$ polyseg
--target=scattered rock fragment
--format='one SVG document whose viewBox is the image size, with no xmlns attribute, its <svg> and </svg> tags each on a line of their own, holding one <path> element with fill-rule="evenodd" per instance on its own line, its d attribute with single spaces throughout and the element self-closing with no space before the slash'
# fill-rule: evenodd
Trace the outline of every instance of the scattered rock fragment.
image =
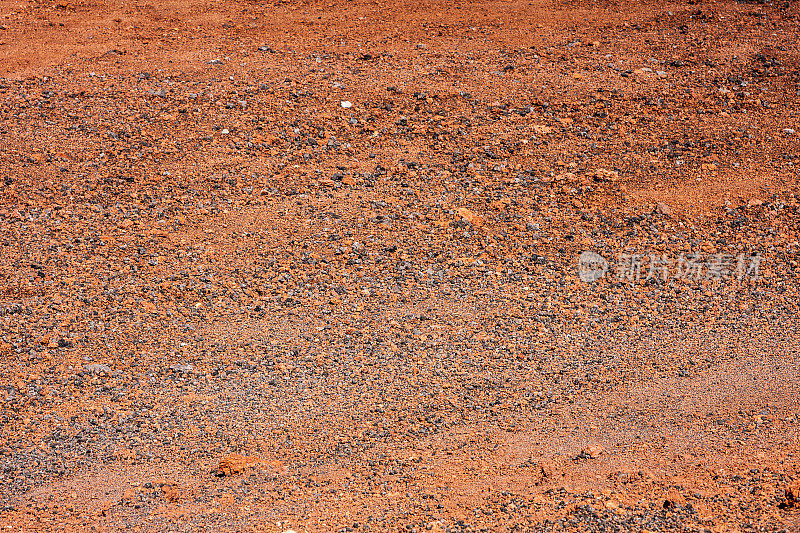
<svg viewBox="0 0 800 533">
<path fill-rule="evenodd" d="M 619 508 L 620 505 L 618 501 L 613 499 L 610 499 L 605 501 L 605 505 L 606 509 L 613 510 Z"/>
<path fill-rule="evenodd" d="M 606 181 L 611 182 L 615 181 L 620 177 L 617 171 L 610 170 L 603 168 L 597 168 L 592 174 L 592 175 L 596 181 Z"/>
<path fill-rule="evenodd" d="M 794 509 L 800 506 L 800 490 L 798 490 L 798 487 L 791 486 L 784 489 L 784 500 L 778 504 L 778 508 L 786 510 L 790 509 Z"/>
<path fill-rule="evenodd" d="M 233 453 L 221 459 L 217 470 L 219 476 L 227 477 L 240 474 L 254 465 L 260 462 L 259 458 L 252 456 L 244 456 L 237 453 Z"/>
<path fill-rule="evenodd" d="M 170 369 L 176 372 L 184 373 L 188 373 L 192 372 L 194 368 L 192 364 L 188 363 L 177 363 L 170 366 Z"/>
<path fill-rule="evenodd" d="M 464 207 L 462 207 L 457 209 L 457 214 L 465 221 L 469 223 L 474 226 L 480 226 L 484 223 L 484 219 L 481 216 L 469 209 Z"/>
<path fill-rule="evenodd" d="M 112 371 L 110 367 L 106 365 L 98 363 L 94 363 L 83 366 L 85 372 L 97 375 L 105 374 L 110 375 Z"/>
<path fill-rule="evenodd" d="M 180 501 L 183 497 L 183 492 L 179 488 L 174 485 L 168 484 L 162 485 L 162 491 L 164 498 L 171 502 L 176 502 Z"/>
<path fill-rule="evenodd" d="M 586 459 L 595 459 L 601 456 L 605 451 L 605 450 L 601 445 L 597 444 L 591 444 L 583 449 L 578 457 Z"/>
</svg>

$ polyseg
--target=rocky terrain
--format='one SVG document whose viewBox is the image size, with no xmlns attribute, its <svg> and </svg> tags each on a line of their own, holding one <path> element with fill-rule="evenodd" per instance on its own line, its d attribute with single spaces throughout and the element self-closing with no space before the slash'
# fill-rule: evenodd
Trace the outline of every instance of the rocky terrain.
<svg viewBox="0 0 800 533">
<path fill-rule="evenodd" d="M 1 1 L 0 6 L 0 477 L 0 527 L 8 531 L 632 531 L 793 531 L 800 530 L 798 300 L 798 166 L 800 162 L 800 9 L 796 2 L 415 2 L 96 2 L 92 0 Z"/>
</svg>

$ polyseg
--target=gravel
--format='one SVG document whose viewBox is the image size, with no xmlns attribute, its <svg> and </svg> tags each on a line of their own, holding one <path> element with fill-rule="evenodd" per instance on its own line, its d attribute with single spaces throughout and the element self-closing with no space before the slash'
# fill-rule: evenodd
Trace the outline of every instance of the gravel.
<svg viewBox="0 0 800 533">
<path fill-rule="evenodd" d="M 160 5 L 118 23 L 113 35 L 92 31 L 91 48 L 80 41 L 35 57 L 29 52 L 100 19 L 74 6 L 59 7 L 44 26 L 33 4 L 8 14 L 0 92 L 0 130 L 4 135 L 0 220 L 0 323 L 0 523 L 14 530 L 99 529 L 326 531 L 557 531 L 790 530 L 797 503 L 797 395 L 798 237 L 796 101 L 784 97 L 796 84 L 797 60 L 787 6 L 700 3 L 667 14 L 649 3 L 583 13 L 561 5 L 545 20 L 541 5 L 421 7 L 417 23 L 392 6 L 269 7 L 216 6 L 206 28 Z M 150 22 L 158 14 L 171 23 L 157 30 Z"/>
</svg>

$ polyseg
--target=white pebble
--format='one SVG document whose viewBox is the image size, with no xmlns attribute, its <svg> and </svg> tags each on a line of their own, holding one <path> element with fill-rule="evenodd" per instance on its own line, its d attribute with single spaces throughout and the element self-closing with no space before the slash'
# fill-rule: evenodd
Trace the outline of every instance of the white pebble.
<svg viewBox="0 0 800 533">
<path fill-rule="evenodd" d="M 342 101 L 341 103 L 341 107 L 344 108 L 350 108 L 352 107 L 352 103 L 349 101 Z"/>
</svg>

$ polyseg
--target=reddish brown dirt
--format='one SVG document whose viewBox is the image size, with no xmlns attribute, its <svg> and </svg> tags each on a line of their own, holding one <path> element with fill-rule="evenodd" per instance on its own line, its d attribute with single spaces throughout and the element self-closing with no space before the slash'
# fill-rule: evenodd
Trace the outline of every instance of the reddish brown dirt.
<svg viewBox="0 0 800 533">
<path fill-rule="evenodd" d="M 800 360 L 797 352 L 800 17 L 796 3 L 724 2 L 215 2 L 109 3 L 58 0 L 0 2 L 0 525 L 6 531 L 797 531 Z M 617 269 L 591 284 L 580 279 L 576 260 L 583 250 L 599 253 L 617 267 L 632 254 L 669 258 L 669 276 L 620 276 Z M 760 258 L 759 272 L 711 274 L 713 259 Z M 706 270 L 695 276 L 675 276 L 676 260 L 697 252 Z"/>
</svg>

